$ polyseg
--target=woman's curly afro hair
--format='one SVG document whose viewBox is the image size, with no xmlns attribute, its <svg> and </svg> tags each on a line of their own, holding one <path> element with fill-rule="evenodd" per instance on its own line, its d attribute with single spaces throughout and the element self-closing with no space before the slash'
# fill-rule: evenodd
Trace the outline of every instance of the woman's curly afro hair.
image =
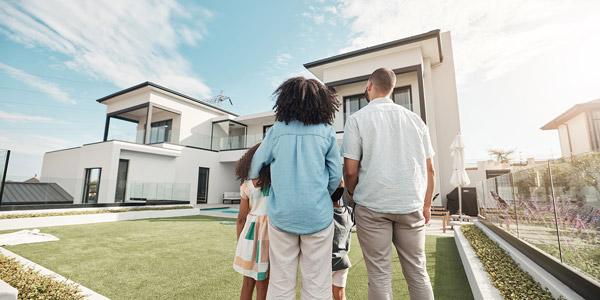
<svg viewBox="0 0 600 300">
<path fill-rule="evenodd" d="M 287 80 L 276 89 L 272 96 L 277 97 L 276 102 L 273 108 L 276 114 L 276 120 L 288 123 L 293 120 L 300 121 L 306 125 L 321 124 L 332 124 L 336 113 L 340 104 L 335 94 L 318 81 L 314 79 L 307 79 L 303 77 L 294 77 Z"/>
</svg>

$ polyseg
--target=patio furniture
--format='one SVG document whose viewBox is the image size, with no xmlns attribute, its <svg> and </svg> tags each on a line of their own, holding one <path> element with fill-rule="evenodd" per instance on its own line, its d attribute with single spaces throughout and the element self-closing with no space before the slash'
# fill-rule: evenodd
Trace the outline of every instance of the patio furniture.
<svg viewBox="0 0 600 300">
<path fill-rule="evenodd" d="M 230 204 L 239 204 L 241 200 L 241 196 L 240 192 L 224 192 L 223 195 L 223 204 L 226 204 L 227 201 Z"/>
<path fill-rule="evenodd" d="M 450 213 L 447 209 L 442 206 L 432 206 L 431 209 L 431 217 L 434 218 L 441 218 L 443 222 L 443 231 L 445 234 L 446 230 L 446 225 L 448 225 L 450 220 Z M 436 201 L 435 200 L 439 195 L 439 193 L 433 197 L 433 198 L 432 202 Z"/>
<path fill-rule="evenodd" d="M 478 214 L 477 200 L 476 189 L 473 187 L 461 187 L 462 201 L 462 212 L 464 215 L 476 217 Z M 451 215 L 457 214 L 459 210 L 458 188 L 454 188 L 450 193 L 446 195 L 447 201 L 447 207 Z"/>
<path fill-rule="evenodd" d="M 443 222 L 442 223 L 443 232 L 446 233 L 446 226 L 448 221 L 449 223 L 449 212 L 437 212 L 433 210 L 431 212 L 431 218 L 441 218 Z"/>
</svg>

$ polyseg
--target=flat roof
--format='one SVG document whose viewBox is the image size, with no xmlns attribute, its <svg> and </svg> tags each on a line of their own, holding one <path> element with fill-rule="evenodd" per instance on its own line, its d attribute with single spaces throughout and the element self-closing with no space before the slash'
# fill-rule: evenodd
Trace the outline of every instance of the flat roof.
<svg viewBox="0 0 600 300">
<path fill-rule="evenodd" d="M 567 121 L 578 115 L 583 112 L 585 112 L 591 109 L 600 109 L 600 99 L 596 99 L 585 103 L 576 104 L 566 111 L 561 114 L 545 125 L 540 128 L 543 130 L 551 130 L 558 129 L 559 126 L 563 124 Z"/>
<path fill-rule="evenodd" d="M 437 29 L 425 33 L 400 39 L 385 43 L 361 49 L 337 55 L 327 58 L 311 62 L 304 64 L 305 69 L 311 68 L 322 65 L 370 53 L 382 50 L 400 46 L 417 42 L 434 38 L 437 38 L 438 49 L 440 58 L 440 62 L 443 62 L 443 53 L 441 45 L 441 29 Z"/>
<path fill-rule="evenodd" d="M 172 94 L 179 96 L 198 103 L 217 110 L 236 116 L 240 116 L 239 115 L 230 111 L 221 108 L 210 104 L 192 97 L 173 90 L 154 83 L 147 81 L 140 84 L 122 90 L 96 100 L 97 102 L 102 103 L 102 102 L 118 96 L 124 94 L 143 88 L 148 86 L 153 87 Z"/>
</svg>

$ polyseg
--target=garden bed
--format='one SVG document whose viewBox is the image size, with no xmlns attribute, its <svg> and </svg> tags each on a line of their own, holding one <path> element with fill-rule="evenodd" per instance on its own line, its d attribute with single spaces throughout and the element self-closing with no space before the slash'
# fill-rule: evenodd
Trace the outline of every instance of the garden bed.
<svg viewBox="0 0 600 300">
<path fill-rule="evenodd" d="M 505 299 L 554 299 L 549 291 L 545 289 L 526 272 L 522 270 L 519 266 L 498 244 L 493 241 L 480 229 L 474 225 L 465 225 L 460 228 L 487 272 L 489 278 L 494 286 Z"/>
<path fill-rule="evenodd" d="M 33 299 L 58 300 L 80 300 L 85 299 L 85 295 L 81 291 L 78 286 L 68 283 L 55 280 L 52 276 L 42 274 L 34 269 L 24 266 L 19 262 L 0 253 L 0 279 L 19 291 L 18 300 Z"/>
<path fill-rule="evenodd" d="M 53 212 L 33 213 L 7 214 L 0 215 L 0 219 L 10 219 L 29 218 L 42 217 L 59 216 L 82 215 L 93 214 L 116 213 L 122 212 L 143 211 L 170 210 L 183 209 L 188 209 L 193 208 L 190 206 L 174 206 L 170 207 L 152 207 L 130 208 L 110 209 L 96 210 L 74 211 Z"/>
</svg>

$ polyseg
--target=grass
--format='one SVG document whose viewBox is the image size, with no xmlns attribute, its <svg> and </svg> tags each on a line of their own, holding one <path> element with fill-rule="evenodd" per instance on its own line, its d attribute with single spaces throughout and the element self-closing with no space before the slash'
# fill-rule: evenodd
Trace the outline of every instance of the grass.
<svg viewBox="0 0 600 300">
<path fill-rule="evenodd" d="M 77 211 L 53 212 L 32 213 L 12 214 L 8 214 L 0 215 L 0 219 L 10 219 L 27 218 L 42 217 L 57 216 L 80 215 L 94 214 L 115 213 L 123 212 L 140 211 L 147 211 L 166 210 L 187 209 L 194 208 L 190 206 L 172 206 L 170 207 L 151 207 L 131 208 L 111 209 L 99 210 Z"/>
<path fill-rule="evenodd" d="M 44 228 L 41 232 L 53 234 L 62 240 L 54 242 L 10 246 L 6 248 L 112 299 L 234 299 L 238 297 L 242 278 L 232 267 L 236 244 L 235 227 L 219 224 L 227 219 L 202 216 L 140 220 Z M 436 299 L 473 299 L 453 238 L 428 236 L 426 240 L 427 266 L 431 279 Z M 350 257 L 353 264 L 348 277 L 347 295 L 349 299 L 367 299 L 367 273 L 358 242 L 354 233 Z M 397 257 L 393 257 L 393 290 L 396 299 L 408 299 L 408 292 Z"/>
</svg>

